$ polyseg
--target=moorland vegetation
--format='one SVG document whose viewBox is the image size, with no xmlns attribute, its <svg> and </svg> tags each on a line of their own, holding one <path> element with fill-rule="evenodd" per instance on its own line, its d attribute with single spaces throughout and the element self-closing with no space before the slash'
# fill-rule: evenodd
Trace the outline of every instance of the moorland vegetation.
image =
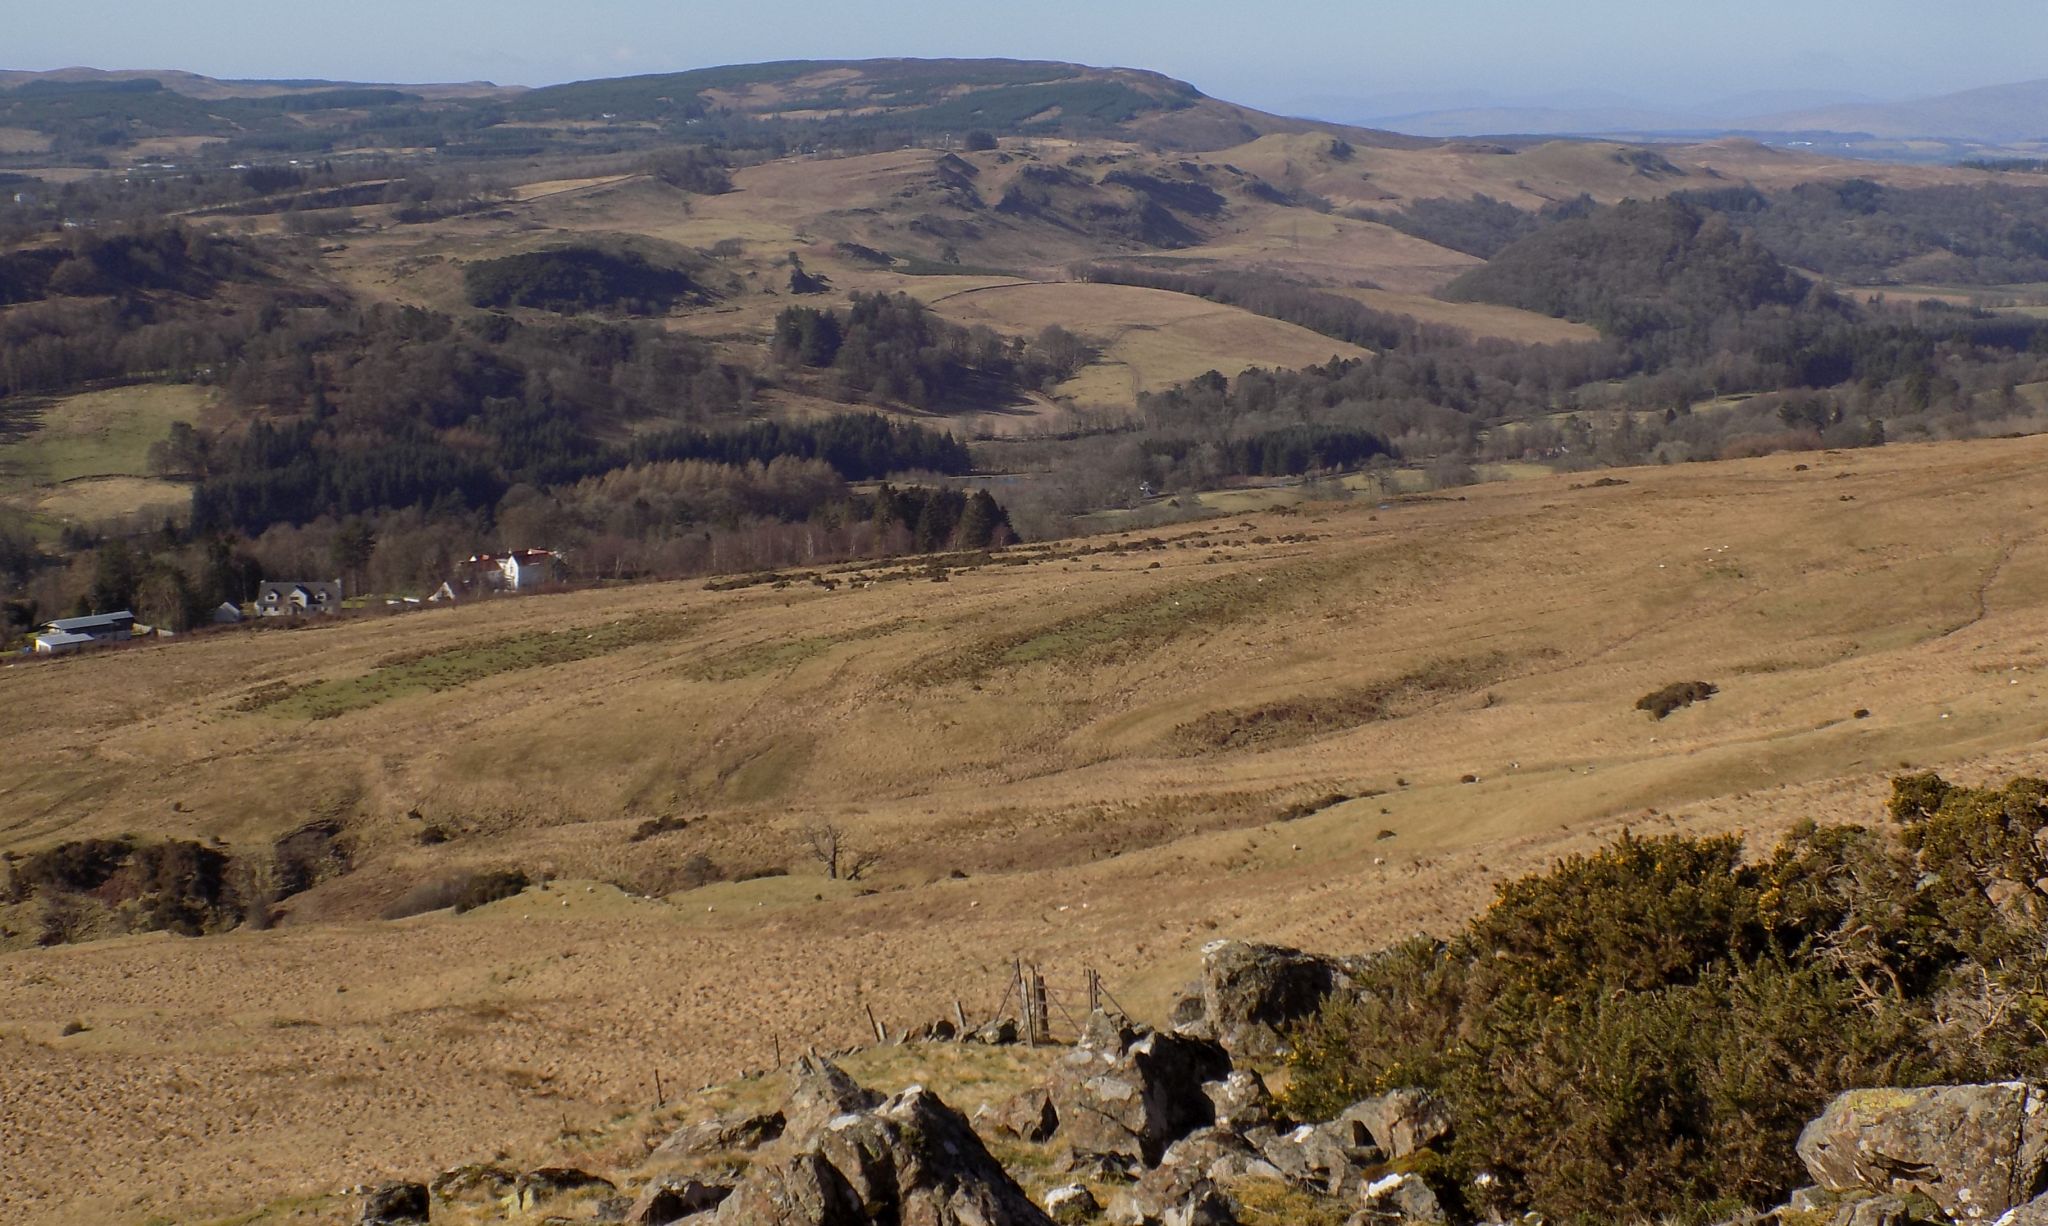
<svg viewBox="0 0 2048 1226">
<path fill-rule="evenodd" d="M 1768 855 L 1746 857 L 1740 837 L 1624 837 L 1610 847 L 1502 886 L 1490 907 L 1447 941 L 1412 939 L 1365 960 L 1355 992 L 1338 996 L 1296 1036 L 1290 1105 L 1320 1119 L 1375 1091 L 1419 1085 L 1444 1096 L 1458 1127 L 1434 1179 L 1475 1211 L 1536 1211 L 1557 1221 L 1701 1219 L 1777 1204 L 1806 1178 L 1793 1148 L 1802 1127 L 1842 1090 L 2041 1077 L 2048 1054 L 2048 901 L 2042 833 L 2048 826 L 2048 782 L 2033 778 L 1973 789 L 1924 773 L 1897 777 L 1882 827 L 1799 825 Z"/>
</svg>

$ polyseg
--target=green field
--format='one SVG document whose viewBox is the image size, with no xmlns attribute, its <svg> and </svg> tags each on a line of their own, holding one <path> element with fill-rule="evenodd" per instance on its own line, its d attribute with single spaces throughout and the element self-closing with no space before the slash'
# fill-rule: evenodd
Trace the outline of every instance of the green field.
<svg viewBox="0 0 2048 1226">
<path fill-rule="evenodd" d="M 10 494 L 84 478 L 107 476 L 147 477 L 149 447 L 166 436 L 176 420 L 196 422 L 211 399 L 209 392 L 190 386 L 139 385 L 44 401 L 22 401 L 21 407 L 0 411 L 0 490 Z"/>
<path fill-rule="evenodd" d="M 1178 518 L 1198 518 L 1201 511 L 1224 515 L 1247 514 L 1337 498 L 1382 498 L 1431 492 L 1434 487 L 1428 471 L 1422 467 L 1411 466 L 1376 472 L 1354 472 L 1337 477 L 1333 482 L 1306 478 L 1280 479 L 1265 485 L 1223 488 L 1157 498 L 1136 508 L 1103 510 L 1079 518 L 1084 522 L 1109 531 L 1129 522 L 1156 519 L 1160 506 L 1198 513 Z M 1551 475 L 1554 470 L 1544 463 L 1518 461 L 1476 464 L 1471 467 L 1478 482 L 1516 481 Z"/>
<path fill-rule="evenodd" d="M 187 485 L 149 476 L 149 447 L 166 437 L 174 420 L 197 422 L 212 398 L 209 392 L 189 386 L 136 385 L 47 400 L 22 400 L 0 409 L 0 503 L 34 516 L 39 532 L 54 533 L 63 522 L 97 523 L 148 510 L 183 506 L 189 498 Z"/>
<path fill-rule="evenodd" d="M 318 681 L 300 686 L 278 685 L 257 690 L 238 703 L 239 710 L 310 719 L 326 719 L 413 694 L 449 690 L 502 673 L 574 662 L 681 633 L 689 618 L 656 616 L 629 622 L 615 622 L 588 629 L 571 629 L 503 638 L 454 649 L 389 657 L 361 676 Z"/>
</svg>

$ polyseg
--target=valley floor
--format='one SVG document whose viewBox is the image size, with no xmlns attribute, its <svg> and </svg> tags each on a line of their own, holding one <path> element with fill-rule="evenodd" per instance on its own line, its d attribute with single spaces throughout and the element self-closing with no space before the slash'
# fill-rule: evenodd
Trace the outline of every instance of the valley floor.
<svg viewBox="0 0 2048 1226">
<path fill-rule="evenodd" d="M 714 591 L 694 582 L 527 598 L 301 631 L 243 632 L 0 670 L 0 849 L 129 832 L 257 846 L 312 817 L 342 818 L 356 840 L 357 871 L 291 900 L 281 928 L 190 940 L 154 934 L 0 956 L 0 1223 L 193 1221 L 397 1173 L 415 1177 L 501 1149 L 535 1160 L 574 1149 L 573 1133 L 647 1104 L 654 1089 L 722 1081 L 805 1046 L 857 1043 L 872 1011 L 894 1027 L 996 1007 L 1013 957 L 1033 960 L 1071 994 L 1094 966 L 1123 1004 L 1156 1020 L 1206 942 L 1227 935 L 1353 952 L 1420 929 L 1444 932 L 1485 904 L 1496 882 L 1635 830 L 1744 830 L 1761 847 L 1796 820 L 1875 821 L 1892 772 L 1932 766 L 1967 782 L 2048 771 L 2047 437 L 1806 455 L 1521 481 L 1384 504 L 1351 502 L 1015 551 L 934 582 L 919 566 L 842 567 L 820 582 Z M 554 873 L 553 884 L 463 915 L 374 918 L 416 881 L 475 866 Z M 797 846 L 802 828 L 825 821 L 884 855 L 870 892 L 824 879 Z M 787 865 L 792 874 L 638 898 L 696 853 L 727 871 Z M 1647 691 L 1688 679 L 1718 684 L 1714 698 L 1656 722 L 1633 705 Z M 667 814 L 689 827 L 634 843 L 636 825 Z"/>
</svg>

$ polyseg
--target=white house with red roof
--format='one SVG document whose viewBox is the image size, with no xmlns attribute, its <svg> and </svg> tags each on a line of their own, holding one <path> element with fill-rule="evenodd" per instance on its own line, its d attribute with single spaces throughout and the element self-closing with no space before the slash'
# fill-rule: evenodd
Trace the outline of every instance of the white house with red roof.
<svg viewBox="0 0 2048 1226">
<path fill-rule="evenodd" d="M 511 591 L 530 590 L 562 579 L 562 557 L 552 550 L 526 549 L 499 554 L 479 554 L 468 559 L 468 577 L 473 584 L 492 589 Z"/>
</svg>

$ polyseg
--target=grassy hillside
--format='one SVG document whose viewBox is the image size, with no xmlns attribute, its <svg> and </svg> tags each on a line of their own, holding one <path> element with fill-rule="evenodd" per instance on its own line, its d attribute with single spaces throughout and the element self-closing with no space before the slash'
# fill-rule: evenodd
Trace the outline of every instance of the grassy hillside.
<svg viewBox="0 0 2048 1226">
<path fill-rule="evenodd" d="M 210 398 L 196 388 L 156 385 L 140 385 L 38 402 L 22 398 L 8 413 L 0 443 L 0 504 L 37 516 L 42 526 L 53 530 L 62 523 L 96 524 L 152 508 L 167 509 L 180 514 L 190 495 L 186 484 L 153 478 L 149 463 L 149 448 L 166 437 L 173 421 L 200 422 Z"/>
<path fill-rule="evenodd" d="M 12 1068 L 6 1125 L 26 1141 L 6 1220 L 95 1221 L 135 1203 L 180 1219 L 475 1157 L 481 1136 L 531 1154 L 574 1155 L 573 1130 L 645 1102 L 653 1066 L 674 1084 L 702 1084 L 769 1061 L 775 1037 L 836 1045 L 862 1033 L 865 1005 L 896 1024 L 994 1003 L 1010 956 L 1032 956 L 1064 982 L 1097 965 L 1124 1004 L 1154 1016 L 1206 940 L 1233 935 L 1352 950 L 1419 928 L 1444 933 L 1485 900 L 1492 882 L 1634 829 L 1775 833 L 1800 817 L 1861 819 L 1908 763 L 1972 781 L 2040 771 L 2048 553 L 2031 533 L 2045 443 L 2023 439 L 1621 471 L 1604 487 L 1555 476 L 1388 504 L 1330 505 L 1087 543 L 1013 550 L 934 582 L 927 566 L 866 567 L 723 591 L 671 584 L 508 601 L 295 632 L 244 631 L 0 671 L 0 730 L 17 749 L 0 781 L 0 846 L 24 852 L 87 836 L 188 837 L 246 852 L 315 817 L 344 824 L 356 870 L 287 900 L 281 929 L 193 939 L 143 935 L 0 959 L 0 1038 Z M 413 885 L 464 870 L 516 867 L 557 882 L 465 915 L 374 918 Z M 822 821 L 884 855 L 867 897 L 824 878 L 798 845 L 801 828 Z M 1672 680 L 1717 683 L 1712 699 L 1655 722 L 1635 702 Z M 38 916 L 11 911 L 0 925 L 28 944 Z M 641 824 L 664 816 L 688 825 L 635 842 Z M 91 1161 L 67 1140 L 92 1130 Z"/>
</svg>

